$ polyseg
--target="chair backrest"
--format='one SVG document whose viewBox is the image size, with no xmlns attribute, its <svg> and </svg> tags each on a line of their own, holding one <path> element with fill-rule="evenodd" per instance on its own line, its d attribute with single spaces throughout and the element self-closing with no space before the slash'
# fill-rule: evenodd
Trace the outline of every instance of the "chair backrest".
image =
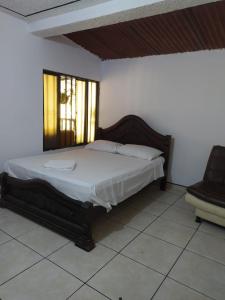
<svg viewBox="0 0 225 300">
<path fill-rule="evenodd" d="M 214 146 L 211 152 L 207 165 L 204 177 L 204 181 L 217 183 L 220 184 L 225 185 L 225 147 L 221 146 Z"/>
</svg>

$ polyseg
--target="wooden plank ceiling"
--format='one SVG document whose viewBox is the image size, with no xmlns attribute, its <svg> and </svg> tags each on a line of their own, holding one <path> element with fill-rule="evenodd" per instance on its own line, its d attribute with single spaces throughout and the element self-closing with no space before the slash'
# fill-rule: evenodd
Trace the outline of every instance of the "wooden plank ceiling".
<svg viewBox="0 0 225 300">
<path fill-rule="evenodd" d="M 225 48 L 225 0 L 180 10 L 168 13 L 130 21 L 68 34 L 66 36 L 70 39 L 101 58 L 102 60 L 110 59 L 127 58 L 176 53 L 195 51 L 210 49 L 216 49 Z"/>
</svg>

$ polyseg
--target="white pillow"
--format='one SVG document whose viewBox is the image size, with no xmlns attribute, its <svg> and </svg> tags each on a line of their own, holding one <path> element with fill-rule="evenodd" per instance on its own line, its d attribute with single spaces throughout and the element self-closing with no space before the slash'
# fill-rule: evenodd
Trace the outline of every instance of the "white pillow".
<svg viewBox="0 0 225 300">
<path fill-rule="evenodd" d="M 118 147 L 117 152 L 120 154 L 133 157 L 149 160 L 152 160 L 156 158 L 162 154 L 163 152 L 155 148 L 150 147 L 141 145 L 127 144 L 120 147 Z"/>
<path fill-rule="evenodd" d="M 86 145 L 85 148 L 86 149 L 101 151 L 113 153 L 117 153 L 117 148 L 121 146 L 122 144 L 119 143 L 106 140 L 97 140 L 93 142 Z"/>
</svg>

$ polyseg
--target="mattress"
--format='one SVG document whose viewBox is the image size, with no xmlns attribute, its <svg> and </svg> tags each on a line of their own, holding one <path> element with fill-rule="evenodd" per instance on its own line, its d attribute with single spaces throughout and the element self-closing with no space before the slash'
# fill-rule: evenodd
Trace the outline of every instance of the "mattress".
<svg viewBox="0 0 225 300">
<path fill-rule="evenodd" d="M 75 150 L 58 152 L 51 151 L 37 156 L 15 159 L 7 161 L 4 166 L 4 171 L 13 177 L 25 180 L 38 178 L 47 181 L 58 190 L 71 198 L 84 202 L 88 201 L 96 205 L 104 206 L 108 211 L 114 206 L 136 193 L 153 181 L 164 176 L 163 168 L 164 158 L 159 157 L 151 161 L 105 152 L 83 149 L 80 148 Z M 71 171 L 65 171 L 53 169 L 48 169 L 43 165 L 50 160 L 73 160 L 77 163 L 75 169 Z"/>
</svg>

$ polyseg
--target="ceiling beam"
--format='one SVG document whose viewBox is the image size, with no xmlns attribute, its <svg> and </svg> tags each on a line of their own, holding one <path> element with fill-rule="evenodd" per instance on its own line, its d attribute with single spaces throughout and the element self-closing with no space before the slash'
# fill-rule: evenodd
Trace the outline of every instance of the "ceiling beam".
<svg viewBox="0 0 225 300">
<path fill-rule="evenodd" d="M 50 37 L 88 29 L 92 28 L 96 28 L 117 23 L 146 17 L 156 15 L 203 4 L 213 2 L 222 1 L 220 0 L 148 0 L 107 0 L 88 7 L 82 8 L 58 15 L 44 18 L 39 20 L 31 21 L 28 25 L 29 32 L 44 37 Z"/>
</svg>

